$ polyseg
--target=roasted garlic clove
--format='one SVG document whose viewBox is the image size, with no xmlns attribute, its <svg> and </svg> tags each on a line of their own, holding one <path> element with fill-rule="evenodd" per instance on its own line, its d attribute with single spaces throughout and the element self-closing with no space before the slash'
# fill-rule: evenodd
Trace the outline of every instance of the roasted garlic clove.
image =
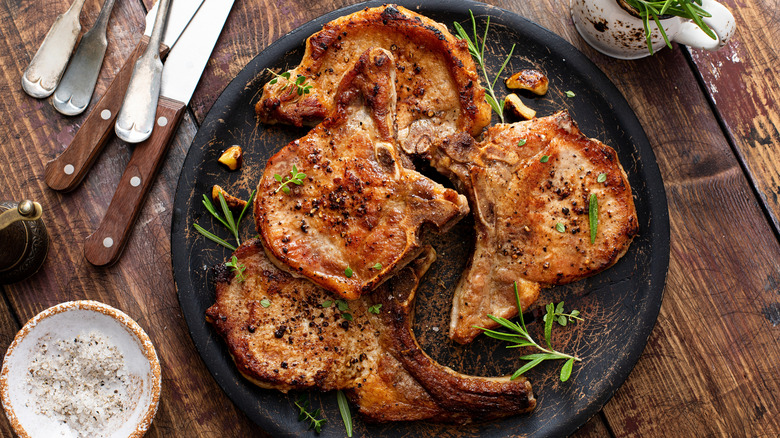
<svg viewBox="0 0 780 438">
<path fill-rule="evenodd" d="M 510 107 L 513 113 L 517 115 L 526 119 L 531 119 L 535 117 L 536 111 L 526 106 L 516 94 L 509 94 L 506 98 L 506 105 Z"/>
<path fill-rule="evenodd" d="M 537 70 L 531 69 L 525 69 L 513 75 L 505 81 L 506 86 L 511 89 L 526 89 L 538 95 L 544 95 L 548 89 L 549 80 L 545 75 Z"/>
<path fill-rule="evenodd" d="M 218 185 L 214 185 L 212 189 L 212 198 L 215 203 L 219 203 L 219 194 L 222 194 L 229 208 L 234 209 L 242 209 L 246 206 L 247 202 L 241 199 L 235 197 L 226 192 L 222 187 Z"/>
<path fill-rule="evenodd" d="M 220 157 L 218 161 L 226 166 L 231 170 L 236 170 L 241 166 L 242 162 L 242 150 L 240 146 L 234 145 L 225 150 Z"/>
</svg>

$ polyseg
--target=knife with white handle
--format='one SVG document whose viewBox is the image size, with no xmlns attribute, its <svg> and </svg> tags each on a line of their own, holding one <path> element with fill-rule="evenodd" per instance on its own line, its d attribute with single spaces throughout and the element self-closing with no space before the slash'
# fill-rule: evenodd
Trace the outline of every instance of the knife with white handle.
<svg viewBox="0 0 780 438">
<path fill-rule="evenodd" d="M 45 182 L 52 189 L 66 192 L 75 189 L 83 179 L 105 145 L 114 128 L 114 124 L 126 90 L 136 61 L 147 48 L 157 14 L 159 1 L 149 11 L 146 18 L 146 28 L 136 47 L 127 59 L 93 110 L 87 117 L 71 142 L 59 156 L 45 165 Z M 178 0 L 171 3 L 168 20 L 159 52 L 162 57 L 173 47 L 200 7 L 204 0 Z"/>
<path fill-rule="evenodd" d="M 122 177 L 106 213 L 97 230 L 86 239 L 84 250 L 86 259 L 92 264 L 98 266 L 111 265 L 119 259 L 133 224 L 141 209 L 146 195 L 153 184 L 154 176 L 159 169 L 172 138 L 204 70 L 232 7 L 234 0 L 205 0 L 192 21 L 169 54 L 162 73 L 160 97 L 156 108 L 155 129 L 147 140 L 137 145 Z"/>
<path fill-rule="evenodd" d="M 45 98 L 53 93 L 67 65 L 81 29 L 79 15 L 86 0 L 75 0 L 67 11 L 56 19 L 22 77 L 22 87 L 27 94 L 36 98 Z"/>
</svg>

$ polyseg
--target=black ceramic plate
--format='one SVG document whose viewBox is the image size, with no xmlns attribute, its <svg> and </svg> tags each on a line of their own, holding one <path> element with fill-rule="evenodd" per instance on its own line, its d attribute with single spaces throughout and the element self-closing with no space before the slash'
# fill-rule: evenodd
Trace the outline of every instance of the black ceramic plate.
<svg viewBox="0 0 780 438">
<path fill-rule="evenodd" d="M 514 42 L 518 43 L 507 72 L 535 66 L 550 77 L 550 91 L 542 98 L 525 97 L 541 116 L 567 107 L 586 135 L 600 139 L 616 149 L 633 187 L 641 230 L 626 255 L 614 267 L 594 277 L 567 286 L 544 290 L 540 303 L 565 299 L 566 309 L 580 309 L 586 322 L 554 328 L 554 346 L 585 358 L 565 384 L 557 379 L 562 362 L 542 364 L 528 373 L 538 399 L 537 409 L 531 413 L 485 424 L 460 427 L 414 422 L 370 426 L 355 417 L 355 436 L 560 436 L 570 434 L 600 410 L 623 382 L 639 358 L 654 325 L 660 307 L 669 257 L 668 211 L 661 177 L 652 151 L 638 120 L 624 98 L 597 67 L 563 39 L 514 13 L 472 2 L 439 0 L 409 7 L 449 26 L 457 20 L 470 30 L 468 10 L 474 10 L 479 28 L 484 30 L 485 18 L 491 16 L 488 57 L 491 70 L 495 73 Z M 195 233 L 192 226 L 196 222 L 227 237 L 201 205 L 201 197 L 216 183 L 245 198 L 258 181 L 267 159 L 287 143 L 303 135 L 307 130 L 258 124 L 253 109 L 267 75 L 260 75 L 266 67 L 286 69 L 297 65 L 302 57 L 305 39 L 330 20 L 366 6 L 356 5 L 318 18 L 278 40 L 249 63 L 229 85 L 208 114 L 189 151 L 178 184 L 172 228 L 173 266 L 181 307 L 197 349 L 219 385 L 244 412 L 272 436 L 294 436 L 311 434 L 305 422 L 297 422 L 296 395 L 257 388 L 238 374 L 223 342 L 205 321 L 203 312 L 215 301 L 210 267 L 227 259 L 230 252 Z M 483 336 L 468 347 L 455 346 L 446 336 L 452 291 L 473 249 L 473 221 L 468 217 L 448 233 L 430 240 L 440 256 L 419 290 L 415 331 L 422 346 L 437 360 L 467 374 L 504 375 L 519 367 L 518 352 Z M 334 393 L 312 393 L 312 406 L 322 408 L 328 420 L 320 436 L 345 436 Z M 246 151 L 242 171 L 229 173 L 216 162 L 222 150 L 236 143 Z M 532 331 L 540 328 L 538 311 L 525 315 Z M 254 236 L 253 218 L 244 220 L 243 236 Z M 576 94 L 567 98 L 567 89 Z"/>
</svg>

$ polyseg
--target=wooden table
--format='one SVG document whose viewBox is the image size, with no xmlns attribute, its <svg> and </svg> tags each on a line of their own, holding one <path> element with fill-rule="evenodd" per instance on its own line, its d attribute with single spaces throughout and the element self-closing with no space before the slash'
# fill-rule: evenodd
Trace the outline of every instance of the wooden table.
<svg viewBox="0 0 780 438">
<path fill-rule="evenodd" d="M 489 2 L 518 13 L 564 37 L 596 63 L 628 99 L 652 143 L 667 191 L 671 228 L 671 259 L 663 304 L 654 330 L 639 363 L 611 401 L 575 435 L 580 436 L 780 436 L 780 244 L 780 88 L 780 36 L 776 5 L 766 0 L 724 0 L 737 18 L 737 31 L 730 45 L 718 52 L 691 51 L 682 46 L 660 51 L 656 56 L 635 61 L 620 61 L 605 57 L 587 46 L 574 29 L 565 0 Z M 0 303 L 0 342 L 3 352 L 23 323 L 46 307 L 68 300 L 93 299 L 118 307 L 137 320 L 154 341 L 162 364 L 164 383 L 160 409 L 147 436 L 224 437 L 264 436 L 263 432 L 238 410 L 215 383 L 194 348 L 178 305 L 170 264 L 170 223 L 177 178 L 188 147 L 206 113 L 229 81 L 259 52 L 285 33 L 327 12 L 356 2 L 351 0 L 295 1 L 249 0 L 237 1 L 120 262 L 109 268 L 94 268 L 82 256 L 82 242 L 96 228 L 105 211 L 131 152 L 127 145 L 113 139 L 79 189 L 65 195 L 48 189 L 43 180 L 43 166 L 68 144 L 86 116 L 62 117 L 47 101 L 30 98 L 21 91 L 20 77 L 56 16 L 66 10 L 71 0 L 2 0 L 0 10 L 0 200 L 35 199 L 43 205 L 52 245 L 44 268 L 31 279 L 3 287 Z M 118 1 L 109 24 L 109 47 L 92 104 L 96 102 L 138 40 L 150 0 Z M 81 17 L 84 30 L 94 23 L 102 0 L 88 0 Z M 0 415 L 2 436 L 13 436 L 7 420 Z"/>
</svg>

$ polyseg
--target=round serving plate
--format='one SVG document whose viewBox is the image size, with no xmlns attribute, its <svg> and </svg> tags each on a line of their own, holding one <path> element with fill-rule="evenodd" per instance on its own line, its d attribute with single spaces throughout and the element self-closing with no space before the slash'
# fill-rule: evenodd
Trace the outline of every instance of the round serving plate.
<svg viewBox="0 0 780 438">
<path fill-rule="evenodd" d="M 403 1 L 399 4 L 451 27 L 455 20 L 471 31 L 469 10 L 473 11 L 481 34 L 487 17 L 491 16 L 486 55 L 489 71 L 496 72 L 515 42 L 517 46 L 505 72 L 534 68 L 546 73 L 550 81 L 550 92 L 529 102 L 541 117 L 567 108 L 584 133 L 615 148 L 632 184 L 641 229 L 625 256 L 611 269 L 574 284 L 544 290 L 538 304 L 565 301 L 566 309 L 579 309 L 586 321 L 554 328 L 554 347 L 583 357 L 567 383 L 557 380 L 562 363 L 546 362 L 527 373 L 539 401 L 534 412 L 484 424 L 453 426 L 418 422 L 375 425 L 365 423 L 355 414 L 355 436 L 387 437 L 440 436 L 561 436 L 570 434 L 602 408 L 629 374 L 643 350 L 659 313 L 669 258 L 669 228 L 667 204 L 661 176 L 647 137 L 628 103 L 606 76 L 586 57 L 562 38 L 526 19 L 508 11 L 475 2 L 437 0 L 418 5 Z M 297 65 L 303 56 L 305 39 L 331 20 L 367 7 L 380 6 L 380 2 L 369 2 L 329 13 L 285 35 L 253 59 L 233 80 L 213 106 L 189 149 L 177 187 L 172 225 L 172 261 L 181 307 L 198 351 L 214 377 L 232 401 L 271 436 L 296 436 L 312 434 L 306 422 L 300 422 L 294 402 L 299 395 L 257 388 L 238 373 L 223 341 L 205 321 L 204 311 L 214 302 L 212 266 L 224 262 L 231 252 L 202 237 L 192 228 L 195 222 L 227 238 L 227 232 L 216 224 L 200 202 L 203 194 L 209 193 L 216 183 L 245 200 L 259 180 L 267 159 L 289 142 L 303 136 L 308 129 L 258 123 L 253 108 L 264 82 L 270 79 L 263 71 L 267 68 L 286 70 Z M 469 216 L 445 234 L 428 236 L 439 257 L 426 276 L 418 293 L 415 332 L 422 347 L 436 360 L 463 373 L 479 375 L 507 375 L 522 365 L 518 352 L 483 336 L 464 348 L 447 338 L 452 292 L 474 248 L 473 219 Z M 321 408 L 328 420 L 320 436 L 344 436 L 335 393 L 311 393 L 312 408 Z M 244 164 L 240 172 L 227 172 L 217 161 L 222 150 L 236 143 L 244 148 Z M 541 339 L 539 310 L 525 314 L 529 329 Z M 242 223 L 242 236 L 256 236 L 251 216 Z M 424 169 L 425 174 L 445 184 L 446 178 Z M 506 92 L 500 84 L 498 94 Z"/>
</svg>

